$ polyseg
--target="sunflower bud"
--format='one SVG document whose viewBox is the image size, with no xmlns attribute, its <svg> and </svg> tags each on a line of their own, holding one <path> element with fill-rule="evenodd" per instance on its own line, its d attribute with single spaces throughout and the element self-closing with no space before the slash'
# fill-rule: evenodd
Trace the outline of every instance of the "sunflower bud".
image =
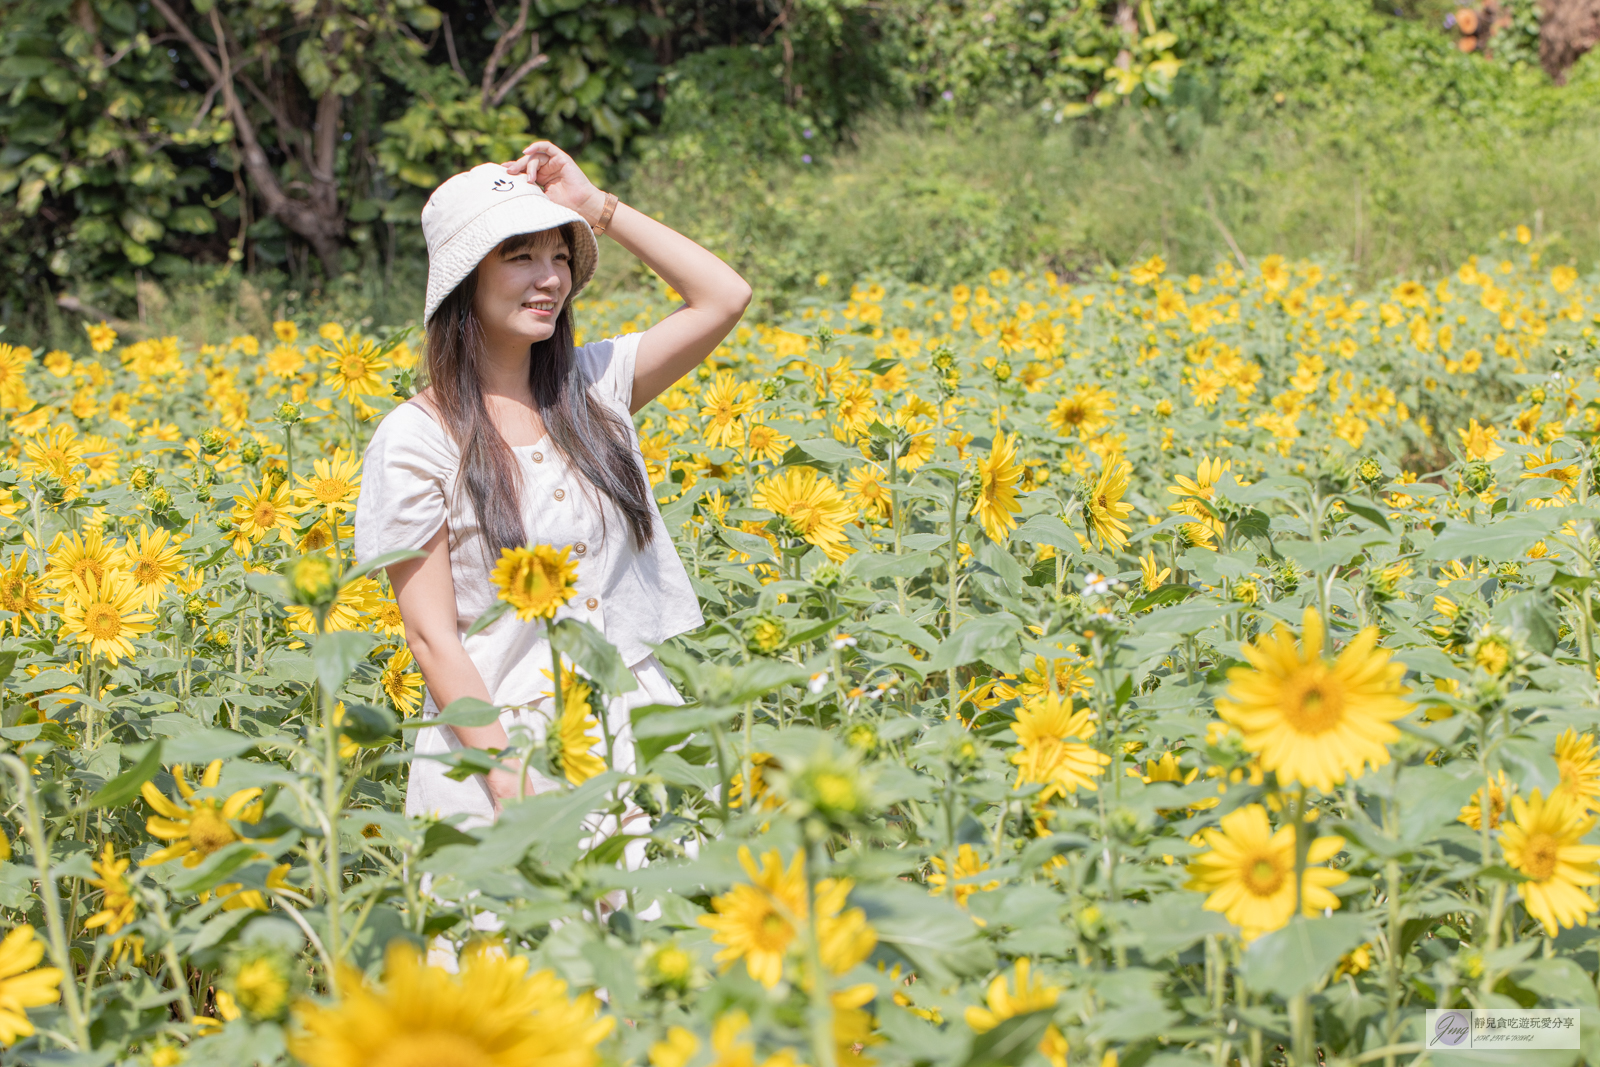
<svg viewBox="0 0 1600 1067">
<path fill-rule="evenodd" d="M 747 649 L 754 654 L 771 655 L 781 650 L 787 640 L 788 632 L 786 621 L 780 617 L 770 613 L 761 613 L 747 620 L 742 629 Z"/>
<path fill-rule="evenodd" d="M 214 427 L 204 430 L 199 439 L 202 452 L 209 456 L 217 456 L 223 452 L 227 444 L 227 435 L 222 431 Z"/>
<path fill-rule="evenodd" d="M 876 749 L 878 745 L 878 737 L 874 728 L 868 723 L 860 722 L 851 727 L 846 736 L 847 743 L 854 749 L 866 755 L 871 755 Z"/>
<path fill-rule="evenodd" d="M 183 616 L 193 625 L 203 622 L 207 616 L 209 605 L 203 596 L 196 594 L 192 594 L 185 598 L 183 605 Z"/>
<path fill-rule="evenodd" d="M 285 400 L 276 410 L 273 417 L 280 425 L 286 428 L 296 425 L 303 419 L 303 414 L 299 405 Z"/>
<path fill-rule="evenodd" d="M 253 945 L 231 955 L 226 963 L 220 984 L 246 1016 L 257 1021 L 277 1020 L 285 1015 L 296 990 L 296 971 L 289 956 L 278 946 Z"/>
<path fill-rule="evenodd" d="M 810 579 L 812 584 L 824 589 L 837 589 L 841 583 L 843 576 L 843 569 L 839 564 L 825 560 L 813 568 Z"/>
<path fill-rule="evenodd" d="M 332 563 L 324 554 L 310 554 L 299 557 L 288 564 L 285 573 L 288 578 L 293 602 L 310 607 L 324 607 L 332 603 L 337 594 L 336 577 Z"/>
<path fill-rule="evenodd" d="M 256 441 L 252 439 L 245 442 L 241 448 L 239 455 L 242 462 L 253 465 L 259 462 L 263 453 L 261 445 Z"/>
<path fill-rule="evenodd" d="M 1370 487 L 1375 485 L 1383 479 L 1383 470 L 1377 460 L 1371 457 L 1366 457 L 1358 464 L 1356 472 L 1358 477 Z"/>
<path fill-rule="evenodd" d="M 660 947 L 648 957 L 645 967 L 646 979 L 652 987 L 670 996 L 689 992 L 694 975 L 695 963 L 693 956 L 674 942 Z"/>
</svg>

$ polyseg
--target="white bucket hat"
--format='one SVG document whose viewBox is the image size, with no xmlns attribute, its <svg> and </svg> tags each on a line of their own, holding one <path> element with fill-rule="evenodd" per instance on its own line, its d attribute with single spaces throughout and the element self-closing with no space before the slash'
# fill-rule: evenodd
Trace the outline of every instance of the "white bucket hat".
<svg viewBox="0 0 1600 1067">
<path fill-rule="evenodd" d="M 429 256 L 424 318 L 425 326 L 444 299 L 476 268 L 486 255 L 508 238 L 574 223 L 578 236 L 572 251 L 572 299 L 592 278 L 598 258 L 598 243 L 588 223 L 576 212 L 552 201 L 528 174 L 510 174 L 501 163 L 485 163 L 449 178 L 434 191 L 421 212 L 421 223 Z"/>
</svg>

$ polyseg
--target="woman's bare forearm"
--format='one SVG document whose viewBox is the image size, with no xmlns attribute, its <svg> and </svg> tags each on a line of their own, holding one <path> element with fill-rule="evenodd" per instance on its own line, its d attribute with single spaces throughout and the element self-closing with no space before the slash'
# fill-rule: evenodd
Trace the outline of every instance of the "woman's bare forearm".
<svg viewBox="0 0 1600 1067">
<path fill-rule="evenodd" d="M 743 313 L 751 298 L 751 288 L 738 272 L 714 254 L 691 239 L 624 203 L 618 203 L 605 234 L 639 259 L 682 296 L 687 307 L 719 314 L 732 326 Z M 603 208 L 604 198 L 602 194 L 599 205 L 586 204 L 583 214 L 593 222 Z"/>
<path fill-rule="evenodd" d="M 469 697 L 493 704 L 492 698 L 476 667 L 458 640 L 445 639 L 437 642 L 443 648 L 435 648 L 433 643 L 423 640 L 411 640 L 410 646 L 434 703 L 441 710 L 457 699 Z M 508 736 L 498 720 L 488 725 L 479 727 L 450 726 L 463 745 L 486 749 L 500 749 L 508 746 Z"/>
</svg>

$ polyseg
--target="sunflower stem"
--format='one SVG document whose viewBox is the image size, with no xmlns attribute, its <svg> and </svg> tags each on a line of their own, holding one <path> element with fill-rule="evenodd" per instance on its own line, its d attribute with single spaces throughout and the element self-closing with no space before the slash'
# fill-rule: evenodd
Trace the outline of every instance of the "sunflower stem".
<svg viewBox="0 0 1600 1067">
<path fill-rule="evenodd" d="M 1294 913 L 1291 922 L 1304 921 L 1304 881 L 1310 842 L 1304 825 L 1307 806 L 1307 790 L 1305 784 L 1300 784 L 1292 804 L 1292 819 L 1294 831 L 1295 857 Z M 1308 992 L 1302 989 L 1291 998 L 1289 1010 L 1294 1061 L 1296 1067 L 1310 1067 L 1314 1062 L 1314 1020 L 1311 1013 Z"/>
<path fill-rule="evenodd" d="M 343 950 L 340 923 L 342 867 L 339 838 L 339 823 L 342 805 L 338 726 L 335 720 L 335 698 L 319 684 L 318 691 L 323 713 L 324 741 L 322 787 L 327 829 L 326 862 L 324 873 L 325 906 L 327 921 L 326 944 L 330 958 L 336 963 L 341 959 Z M 330 988 L 337 987 L 337 972 L 328 973 Z"/>
<path fill-rule="evenodd" d="M 958 592 L 959 552 L 959 535 L 958 514 L 960 498 L 960 475 L 953 476 L 950 504 L 947 615 L 947 637 L 953 636 L 956 624 Z M 949 715 L 952 720 L 958 720 L 960 695 L 956 680 L 956 671 L 954 667 L 946 669 L 950 705 Z"/>
<path fill-rule="evenodd" d="M 177 951 L 174 931 L 164 903 L 153 889 L 147 896 L 147 907 L 155 917 L 164 937 L 163 956 L 170 974 L 174 992 L 178 994 L 178 1002 L 184 1021 L 192 1023 L 196 1014 L 194 1009 L 186 971 Z"/>
<path fill-rule="evenodd" d="M 822 851 L 808 833 L 806 864 L 806 881 L 808 916 L 807 954 L 811 980 L 810 1001 L 811 1042 L 816 1064 L 820 1067 L 836 1067 L 833 1010 L 827 973 L 823 966 L 821 955 L 820 923 L 816 897 L 817 869 Z M 948 886 L 954 887 L 954 867 L 949 870 Z"/>
<path fill-rule="evenodd" d="M 38 798 L 33 786 L 31 772 L 20 758 L 8 754 L 0 758 L 15 780 L 24 813 L 23 828 L 28 837 L 39 884 L 39 897 L 45 913 L 51 963 L 63 973 L 60 991 L 79 1051 L 88 1051 L 91 1047 L 88 1023 L 78 996 L 69 944 L 61 911 L 58 884 L 51 870 L 49 844 L 40 813 Z"/>
</svg>

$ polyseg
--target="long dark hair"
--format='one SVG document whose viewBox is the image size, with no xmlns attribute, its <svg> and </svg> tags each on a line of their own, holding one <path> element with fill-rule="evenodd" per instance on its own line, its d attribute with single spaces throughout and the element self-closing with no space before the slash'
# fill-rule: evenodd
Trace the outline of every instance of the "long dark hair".
<svg viewBox="0 0 1600 1067">
<path fill-rule="evenodd" d="M 484 399 L 481 376 L 486 355 L 483 330 L 473 308 L 478 276 L 476 269 L 442 301 L 428 325 L 426 366 L 435 404 L 462 457 L 457 491 L 467 494 L 490 554 L 528 542 L 521 513 L 521 481 L 512 451 L 490 419 Z M 610 499 L 625 519 L 637 548 L 650 544 L 654 534 L 648 484 L 634 456 L 629 424 L 591 395 L 585 375 L 575 357 L 570 301 L 560 309 L 551 338 L 531 345 L 530 384 L 535 406 L 548 435 L 548 443 L 596 489 Z M 534 233 L 512 237 L 497 250 L 501 254 L 519 251 L 546 238 Z M 576 245 L 570 223 L 559 230 L 569 249 Z"/>
</svg>

